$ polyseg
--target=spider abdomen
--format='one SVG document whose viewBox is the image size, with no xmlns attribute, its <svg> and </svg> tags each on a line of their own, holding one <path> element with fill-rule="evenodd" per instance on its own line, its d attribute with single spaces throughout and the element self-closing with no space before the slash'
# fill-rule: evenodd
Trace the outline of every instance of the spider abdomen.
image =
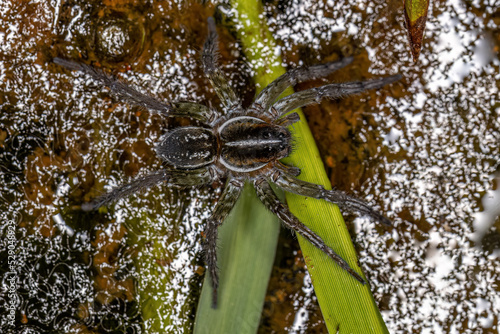
<svg viewBox="0 0 500 334">
<path fill-rule="evenodd" d="M 214 162 L 217 154 L 217 140 L 211 130 L 200 127 L 182 127 L 169 132 L 156 147 L 157 154 L 164 160 L 177 168 L 182 168 L 191 169 L 203 167 Z"/>
<path fill-rule="evenodd" d="M 291 134 L 286 128 L 278 125 L 269 123 L 256 117 L 244 116 L 238 116 L 227 121 L 219 128 L 220 150 L 220 162 L 229 169 L 238 172 L 249 172 L 254 171 L 263 167 L 272 161 L 280 159 L 288 155 L 291 150 Z"/>
</svg>

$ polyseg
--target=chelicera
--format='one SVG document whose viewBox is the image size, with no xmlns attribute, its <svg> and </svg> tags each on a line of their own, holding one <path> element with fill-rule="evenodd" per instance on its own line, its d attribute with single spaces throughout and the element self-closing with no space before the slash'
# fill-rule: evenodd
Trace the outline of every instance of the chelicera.
<svg viewBox="0 0 500 334">
<path fill-rule="evenodd" d="M 400 79 L 399 75 L 365 81 L 331 84 L 298 92 L 278 100 L 284 89 L 297 83 L 325 76 L 351 63 L 352 58 L 345 58 L 340 61 L 293 69 L 275 80 L 259 93 L 251 106 L 244 108 L 217 64 L 218 52 L 215 21 L 209 18 L 209 34 L 204 45 L 202 56 L 203 69 L 221 101 L 223 110 L 216 110 L 200 104 L 189 102 L 162 102 L 141 93 L 122 82 L 91 66 L 55 57 L 54 62 L 69 69 L 82 71 L 109 88 L 118 98 L 168 117 L 188 117 L 199 121 L 204 125 L 181 127 L 167 133 L 156 146 L 156 152 L 165 163 L 164 168 L 119 187 L 89 203 L 82 204 L 82 210 L 92 210 L 160 183 L 170 186 L 187 187 L 213 184 L 216 180 L 226 183 L 205 229 L 205 240 L 203 246 L 208 272 L 212 279 L 213 289 L 213 305 L 216 305 L 218 283 L 217 254 L 216 250 L 218 228 L 224 221 L 237 201 L 246 181 L 253 183 L 258 197 L 269 210 L 278 216 L 285 226 L 300 234 L 330 257 L 360 283 L 365 284 L 364 279 L 355 271 L 313 231 L 297 219 L 289 210 L 286 204 L 281 202 L 271 188 L 271 183 L 286 191 L 335 203 L 343 210 L 353 211 L 370 217 L 384 224 L 390 225 L 390 221 L 363 201 L 336 190 L 326 190 L 322 186 L 302 181 L 296 178 L 300 173 L 300 168 L 283 164 L 279 160 L 291 154 L 293 143 L 293 136 L 287 127 L 300 120 L 297 113 L 288 113 L 295 109 L 309 104 L 318 103 L 325 98 L 331 99 L 359 93 L 369 89 L 376 89 Z"/>
</svg>

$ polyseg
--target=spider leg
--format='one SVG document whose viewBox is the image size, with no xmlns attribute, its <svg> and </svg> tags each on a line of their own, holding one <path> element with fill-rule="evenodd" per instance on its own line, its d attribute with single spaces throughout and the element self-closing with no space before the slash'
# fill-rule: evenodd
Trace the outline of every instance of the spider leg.
<svg viewBox="0 0 500 334">
<path fill-rule="evenodd" d="M 272 189 L 269 183 L 264 177 L 255 179 L 254 184 L 258 197 L 269 210 L 278 216 L 285 226 L 293 230 L 298 233 L 315 246 L 326 254 L 342 268 L 346 271 L 362 284 L 366 284 L 365 280 L 356 272 L 351 268 L 347 262 L 328 246 L 325 243 L 321 238 L 310 229 L 298 220 L 289 210 L 288 206 L 280 201 Z"/>
<path fill-rule="evenodd" d="M 214 18 L 209 16 L 208 21 L 209 34 L 204 44 L 202 55 L 202 63 L 204 71 L 225 108 L 230 109 L 235 106 L 240 105 L 240 101 L 233 90 L 229 85 L 228 80 L 226 79 L 217 63 L 219 58 L 218 47 L 218 39 Z"/>
<path fill-rule="evenodd" d="M 282 174 L 282 170 L 283 171 L 289 175 L 298 176 L 302 173 L 301 172 L 300 168 L 293 166 L 286 165 L 280 161 L 278 160 L 276 163 L 277 168 L 273 169 L 273 172 L 271 177 L 273 181 Z"/>
<path fill-rule="evenodd" d="M 70 70 L 78 70 L 88 75 L 101 84 L 110 88 L 110 89 L 115 96 L 131 104 L 151 110 L 155 111 L 165 116 L 174 117 L 188 117 L 200 120 L 205 123 L 209 123 L 216 117 L 215 112 L 206 106 L 191 102 L 178 102 L 172 103 L 159 101 L 138 91 L 134 88 L 106 73 L 89 65 L 57 57 L 53 61 L 57 64 L 62 66 Z"/>
<path fill-rule="evenodd" d="M 294 93 L 277 101 L 273 106 L 278 117 L 290 111 L 309 104 L 320 103 L 323 98 L 328 98 L 333 99 L 355 94 L 363 92 L 370 89 L 377 89 L 401 79 L 401 75 L 397 74 L 392 76 L 364 81 L 352 82 L 335 84 L 331 84 Z"/>
<path fill-rule="evenodd" d="M 275 120 L 274 123 L 283 127 L 287 127 L 299 121 L 300 121 L 300 116 L 297 114 L 299 113 L 293 112 L 295 113 L 291 113 L 285 116 Z"/>
<path fill-rule="evenodd" d="M 274 102 L 289 86 L 293 86 L 298 83 L 327 76 L 337 70 L 346 66 L 352 62 L 353 58 L 351 57 L 346 57 L 339 61 L 322 64 L 309 67 L 299 67 L 291 70 L 282 75 L 262 90 L 259 94 L 250 108 L 263 111 L 265 113 L 272 112 L 269 109 Z"/>
<path fill-rule="evenodd" d="M 217 118 L 219 117 L 218 112 L 204 105 L 192 102 L 172 102 L 171 104 L 173 108 L 168 114 L 162 113 L 166 116 L 175 117 L 186 117 L 198 120 L 206 124 L 209 124 Z"/>
<path fill-rule="evenodd" d="M 205 241 L 203 245 L 208 272 L 212 280 L 213 292 L 212 307 L 216 309 L 217 301 L 217 291 L 219 284 L 219 278 L 217 264 L 217 249 L 218 227 L 224 222 L 240 195 L 244 184 L 241 180 L 235 179 L 228 179 L 225 188 L 216 205 L 212 216 L 209 218 L 205 232 Z"/>
<path fill-rule="evenodd" d="M 122 198 L 127 197 L 137 192 L 153 186 L 161 182 L 166 182 L 170 185 L 182 186 L 186 187 L 207 184 L 213 180 L 213 177 L 209 170 L 205 168 L 206 169 L 190 170 L 164 170 L 152 173 L 136 179 L 130 183 L 114 188 L 109 192 L 97 198 L 90 202 L 82 204 L 81 208 L 85 211 L 91 211 L 97 209 L 102 206 L 118 200 Z"/>
<path fill-rule="evenodd" d="M 318 199 L 323 199 L 334 204 L 338 205 L 341 210 L 346 210 L 352 212 L 356 212 L 370 217 L 378 221 L 387 226 L 391 226 L 391 221 L 380 213 L 361 200 L 348 195 L 341 191 L 335 190 L 326 190 L 323 186 L 300 180 L 286 173 L 281 173 L 273 182 L 279 187 L 288 192 Z"/>
</svg>

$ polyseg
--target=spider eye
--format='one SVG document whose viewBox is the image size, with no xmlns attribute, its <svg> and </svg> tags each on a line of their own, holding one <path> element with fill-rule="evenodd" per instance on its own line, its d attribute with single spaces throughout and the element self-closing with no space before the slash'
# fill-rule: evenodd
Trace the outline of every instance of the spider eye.
<svg viewBox="0 0 500 334">
<path fill-rule="evenodd" d="M 279 138 L 281 138 L 281 139 L 285 137 L 284 133 L 280 132 L 279 134 Z"/>
</svg>

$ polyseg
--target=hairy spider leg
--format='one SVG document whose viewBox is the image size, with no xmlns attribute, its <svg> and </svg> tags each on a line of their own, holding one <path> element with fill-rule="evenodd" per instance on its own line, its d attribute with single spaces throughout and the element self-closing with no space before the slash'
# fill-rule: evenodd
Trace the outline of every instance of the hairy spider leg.
<svg viewBox="0 0 500 334">
<path fill-rule="evenodd" d="M 278 160 L 275 165 L 276 168 L 273 169 L 273 173 L 270 174 L 274 176 L 272 176 L 274 181 L 275 176 L 273 175 L 277 175 L 278 176 L 282 174 L 281 170 L 290 175 L 296 176 L 300 176 L 301 172 L 300 168 L 293 166 L 286 165 L 280 161 Z"/>
<path fill-rule="evenodd" d="M 300 121 L 300 117 L 298 113 L 294 112 L 287 115 L 274 121 L 274 124 L 279 125 L 283 127 L 287 127 L 299 121 Z"/>
<path fill-rule="evenodd" d="M 217 292 L 219 284 L 219 278 L 217 264 L 217 248 L 218 228 L 225 220 L 236 203 L 240 195 L 244 185 L 244 181 L 233 178 L 227 180 L 226 185 L 215 207 L 212 215 L 208 220 L 205 232 L 205 241 L 203 245 L 207 267 L 208 272 L 212 280 L 213 293 L 212 298 L 212 307 L 216 309 L 217 303 Z"/>
<path fill-rule="evenodd" d="M 356 212 L 374 219 L 385 225 L 390 226 L 392 225 L 390 220 L 377 211 L 372 208 L 365 202 L 354 197 L 349 196 L 341 191 L 333 190 L 326 190 L 323 186 L 303 181 L 285 173 L 281 173 L 277 179 L 273 181 L 277 186 L 288 192 L 318 199 L 322 199 L 335 204 L 338 205 L 341 210 L 346 210 L 352 212 Z"/>
<path fill-rule="evenodd" d="M 212 182 L 214 178 L 208 167 L 195 170 L 164 170 L 152 173 L 142 177 L 137 178 L 130 183 L 114 188 L 109 192 L 97 198 L 90 202 L 82 204 L 82 210 L 87 211 L 91 211 L 115 201 L 156 185 L 161 182 L 167 182 L 169 186 L 188 187 L 208 184 Z"/>
<path fill-rule="evenodd" d="M 111 91 L 115 96 L 124 100 L 129 103 L 169 117 L 188 117 L 196 119 L 206 123 L 211 122 L 216 116 L 214 111 L 203 105 L 191 102 L 162 102 L 152 97 L 146 95 L 138 91 L 134 88 L 100 70 L 88 65 L 65 59 L 56 57 L 53 62 L 70 70 L 78 70 L 88 75 L 104 86 L 109 87 Z"/>
<path fill-rule="evenodd" d="M 238 98 L 222 72 L 218 64 L 219 55 L 218 50 L 218 37 L 215 24 L 213 17 L 208 17 L 208 23 L 209 33 L 204 45 L 201 58 L 204 72 L 208 78 L 221 101 L 224 107 L 226 113 L 235 107 L 241 105 L 240 99 Z"/>
<path fill-rule="evenodd" d="M 327 98 L 332 99 L 339 98 L 360 93 L 372 89 L 377 89 L 401 79 L 401 75 L 398 74 L 391 76 L 364 81 L 333 84 L 326 85 L 294 93 L 279 100 L 273 105 L 273 107 L 279 115 L 278 117 L 303 106 L 315 103 L 320 103 L 322 99 Z"/>
<path fill-rule="evenodd" d="M 296 85 L 298 83 L 319 78 L 324 77 L 348 65 L 353 61 L 353 57 L 346 57 L 339 61 L 326 63 L 307 67 L 299 67 L 290 70 L 272 82 L 260 92 L 249 109 L 258 110 L 274 118 L 279 117 L 271 108 L 271 107 L 276 100 L 288 87 Z"/>
<path fill-rule="evenodd" d="M 254 184 L 257 195 L 264 205 L 280 219 L 286 227 L 298 233 L 316 247 L 326 254 L 342 268 L 346 271 L 362 284 L 366 284 L 365 280 L 357 272 L 353 270 L 345 260 L 329 247 L 325 243 L 320 237 L 309 228 L 298 220 L 289 210 L 288 206 L 280 201 L 272 189 L 268 181 L 264 177 L 260 177 L 254 180 Z"/>
</svg>

